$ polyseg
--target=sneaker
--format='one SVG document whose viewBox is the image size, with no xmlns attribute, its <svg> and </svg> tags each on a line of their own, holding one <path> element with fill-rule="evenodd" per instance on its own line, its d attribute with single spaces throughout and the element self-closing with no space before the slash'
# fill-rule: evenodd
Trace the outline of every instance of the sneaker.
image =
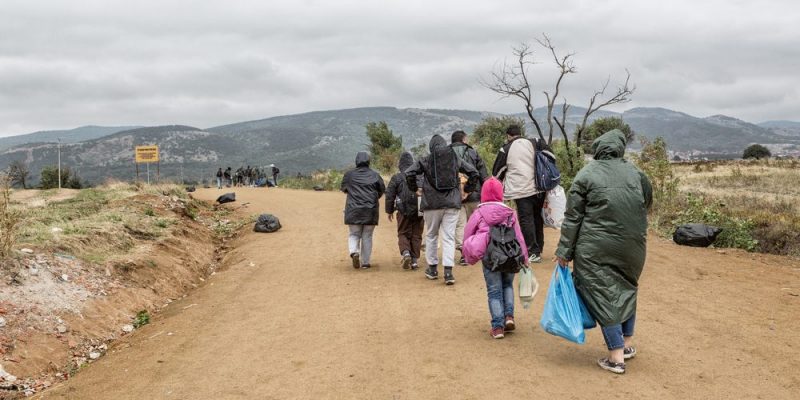
<svg viewBox="0 0 800 400">
<path fill-rule="evenodd" d="M 468 266 L 468 264 L 463 256 L 462 256 L 459 261 L 459 265 L 464 266 Z"/>
<path fill-rule="evenodd" d="M 363 269 L 367 269 L 371 268 L 371 265 L 369 264 L 364 264 L 359 268 Z"/>
<path fill-rule="evenodd" d="M 494 339 L 500 339 L 504 338 L 504 328 L 502 327 L 496 327 L 491 329 L 490 334 Z"/>
<path fill-rule="evenodd" d="M 625 374 L 625 363 L 616 363 L 611 361 L 607 358 L 602 358 L 597 360 L 597 364 L 603 369 L 618 374 Z"/>
<path fill-rule="evenodd" d="M 419 266 L 417 262 L 412 262 L 410 266 L 411 268 L 411 270 L 416 270 L 420 267 Z"/>
<path fill-rule="evenodd" d="M 509 315 L 505 317 L 505 330 L 507 331 L 511 331 L 515 330 L 515 326 L 514 317 Z"/>
<path fill-rule="evenodd" d="M 435 266 L 429 266 L 425 271 L 425 275 L 427 279 L 431 280 L 435 280 L 438 279 L 438 272 Z"/>
<path fill-rule="evenodd" d="M 626 360 L 631 359 L 635 357 L 637 353 L 637 351 L 635 347 L 631 346 L 623 349 L 624 359 Z"/>
<path fill-rule="evenodd" d="M 454 276 L 453 276 L 451 268 L 445 268 L 444 280 L 446 285 L 453 285 L 455 282 Z"/>
<path fill-rule="evenodd" d="M 357 269 L 360 268 L 360 257 L 359 253 L 355 252 L 357 253 L 351 253 L 350 256 L 352 260 L 352 264 L 353 268 Z"/>
<path fill-rule="evenodd" d="M 412 260 L 411 256 L 407 253 L 406 252 L 403 256 L 402 261 L 402 268 L 405 270 L 407 270 L 411 268 Z"/>
<path fill-rule="evenodd" d="M 538 254 L 534 254 L 529 257 L 529 263 L 540 263 L 542 262 L 542 258 Z"/>
</svg>

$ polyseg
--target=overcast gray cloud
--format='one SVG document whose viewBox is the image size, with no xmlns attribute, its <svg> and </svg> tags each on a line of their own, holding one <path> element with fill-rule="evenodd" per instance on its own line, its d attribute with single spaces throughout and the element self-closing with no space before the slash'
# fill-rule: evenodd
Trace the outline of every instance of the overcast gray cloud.
<svg viewBox="0 0 800 400">
<path fill-rule="evenodd" d="M 612 82 L 623 78 L 627 67 L 637 88 L 632 101 L 617 110 L 640 106 L 661 106 L 700 116 L 721 113 L 756 122 L 772 119 L 800 119 L 800 23 L 800 4 L 796 1 L 564 1 L 556 2 L 498 1 L 473 4 L 462 1 L 149 1 L 57 1 L 3 0 L 0 4 L 0 136 L 84 125 L 152 125 L 177 123 L 205 127 L 289 113 L 366 106 L 459 108 L 503 112 L 522 112 L 518 102 L 501 100 L 477 82 L 510 53 L 510 46 L 548 32 L 560 50 L 574 52 L 579 72 L 563 84 L 568 101 L 580 105 L 610 75 Z M 551 83 L 555 71 L 543 51 L 533 72 L 540 89 Z"/>
</svg>

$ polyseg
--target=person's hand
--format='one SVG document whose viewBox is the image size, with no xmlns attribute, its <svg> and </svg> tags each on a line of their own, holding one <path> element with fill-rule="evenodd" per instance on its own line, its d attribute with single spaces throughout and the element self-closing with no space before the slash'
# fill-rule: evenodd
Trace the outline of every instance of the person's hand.
<svg viewBox="0 0 800 400">
<path fill-rule="evenodd" d="M 390 222 L 394 222 L 393 221 L 394 214 L 393 213 L 389 213 L 388 215 L 388 219 Z"/>
<path fill-rule="evenodd" d="M 555 261 L 559 266 L 569 267 L 569 263 L 571 262 L 563 258 L 557 256 L 552 260 Z"/>
</svg>

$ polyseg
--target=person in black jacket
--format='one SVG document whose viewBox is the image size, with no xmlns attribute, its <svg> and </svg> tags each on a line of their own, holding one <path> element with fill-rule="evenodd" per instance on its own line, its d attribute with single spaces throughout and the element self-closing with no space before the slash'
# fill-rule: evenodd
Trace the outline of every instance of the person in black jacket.
<svg viewBox="0 0 800 400">
<path fill-rule="evenodd" d="M 356 168 L 345 173 L 341 185 L 341 191 L 347 194 L 346 204 L 344 212 L 344 223 L 349 226 L 349 250 L 353 268 L 370 269 L 370 259 L 372 248 L 372 238 L 375 227 L 379 221 L 379 198 L 385 193 L 385 186 L 382 178 L 377 172 L 369 168 L 370 162 L 369 154 L 365 152 L 359 152 L 355 160 Z"/>
<path fill-rule="evenodd" d="M 467 163 L 460 160 L 453 150 L 448 146 L 444 138 L 438 135 L 434 135 L 429 143 L 430 155 L 418 160 L 405 171 L 406 181 L 410 189 L 417 191 L 417 175 L 423 175 L 422 196 L 421 205 L 427 227 L 426 240 L 426 259 L 428 266 L 425 272 L 427 278 L 433 280 L 438 279 L 438 240 L 440 232 L 442 237 L 442 263 L 444 267 L 444 279 L 446 285 L 453 285 L 455 281 L 452 271 L 455 255 L 455 233 L 461 201 L 461 188 L 458 181 L 458 172 L 468 175 L 468 183 L 464 189 L 468 192 L 473 191 L 480 178 L 476 169 Z M 452 165 L 452 170 L 443 167 Z"/>
<path fill-rule="evenodd" d="M 408 152 L 403 152 L 399 161 L 399 172 L 392 177 L 386 191 L 385 208 L 389 221 L 392 221 L 395 211 L 397 212 L 397 226 L 398 244 L 402 260 L 403 269 L 417 270 L 421 246 L 424 221 L 418 208 L 418 197 L 416 192 L 409 189 L 405 179 L 404 171 L 410 167 L 414 162 L 412 154 Z M 418 185 L 422 184 L 418 178 Z"/>
<path fill-rule="evenodd" d="M 217 172 L 216 174 L 217 184 L 217 188 L 220 189 L 222 188 L 223 172 L 222 168 L 220 167 Z"/>
<path fill-rule="evenodd" d="M 463 239 L 465 225 L 480 202 L 481 182 L 485 181 L 488 177 L 486 165 L 475 149 L 466 143 L 467 134 L 463 131 L 459 130 L 452 133 L 450 146 L 461 160 L 473 166 L 478 172 L 480 177 L 480 181 L 473 192 L 468 194 L 462 191 L 462 202 L 456 229 L 456 249 L 461 250 Z M 459 264 L 466 266 L 467 264 L 462 254 Z"/>
</svg>

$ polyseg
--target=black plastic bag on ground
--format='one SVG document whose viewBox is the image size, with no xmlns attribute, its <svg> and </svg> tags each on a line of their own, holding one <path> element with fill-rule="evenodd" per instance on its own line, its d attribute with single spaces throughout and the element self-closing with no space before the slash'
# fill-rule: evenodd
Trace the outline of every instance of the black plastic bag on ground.
<svg viewBox="0 0 800 400">
<path fill-rule="evenodd" d="M 258 218 L 256 223 L 254 227 L 255 232 L 269 233 L 274 232 L 280 229 L 281 225 L 279 220 L 276 216 L 269 214 L 261 214 Z"/>
<path fill-rule="evenodd" d="M 703 224 L 687 224 L 678 226 L 673 236 L 673 241 L 680 245 L 695 247 L 708 247 L 714 243 L 718 235 L 722 232 L 721 228 L 716 227 Z"/>
<path fill-rule="evenodd" d="M 194 186 L 188 186 L 185 188 L 186 192 L 194 192 L 196 191 L 196 187 Z"/>
<path fill-rule="evenodd" d="M 217 202 L 220 204 L 222 204 L 236 201 L 235 197 L 235 193 L 231 192 L 232 193 L 226 193 L 218 197 Z"/>
</svg>

